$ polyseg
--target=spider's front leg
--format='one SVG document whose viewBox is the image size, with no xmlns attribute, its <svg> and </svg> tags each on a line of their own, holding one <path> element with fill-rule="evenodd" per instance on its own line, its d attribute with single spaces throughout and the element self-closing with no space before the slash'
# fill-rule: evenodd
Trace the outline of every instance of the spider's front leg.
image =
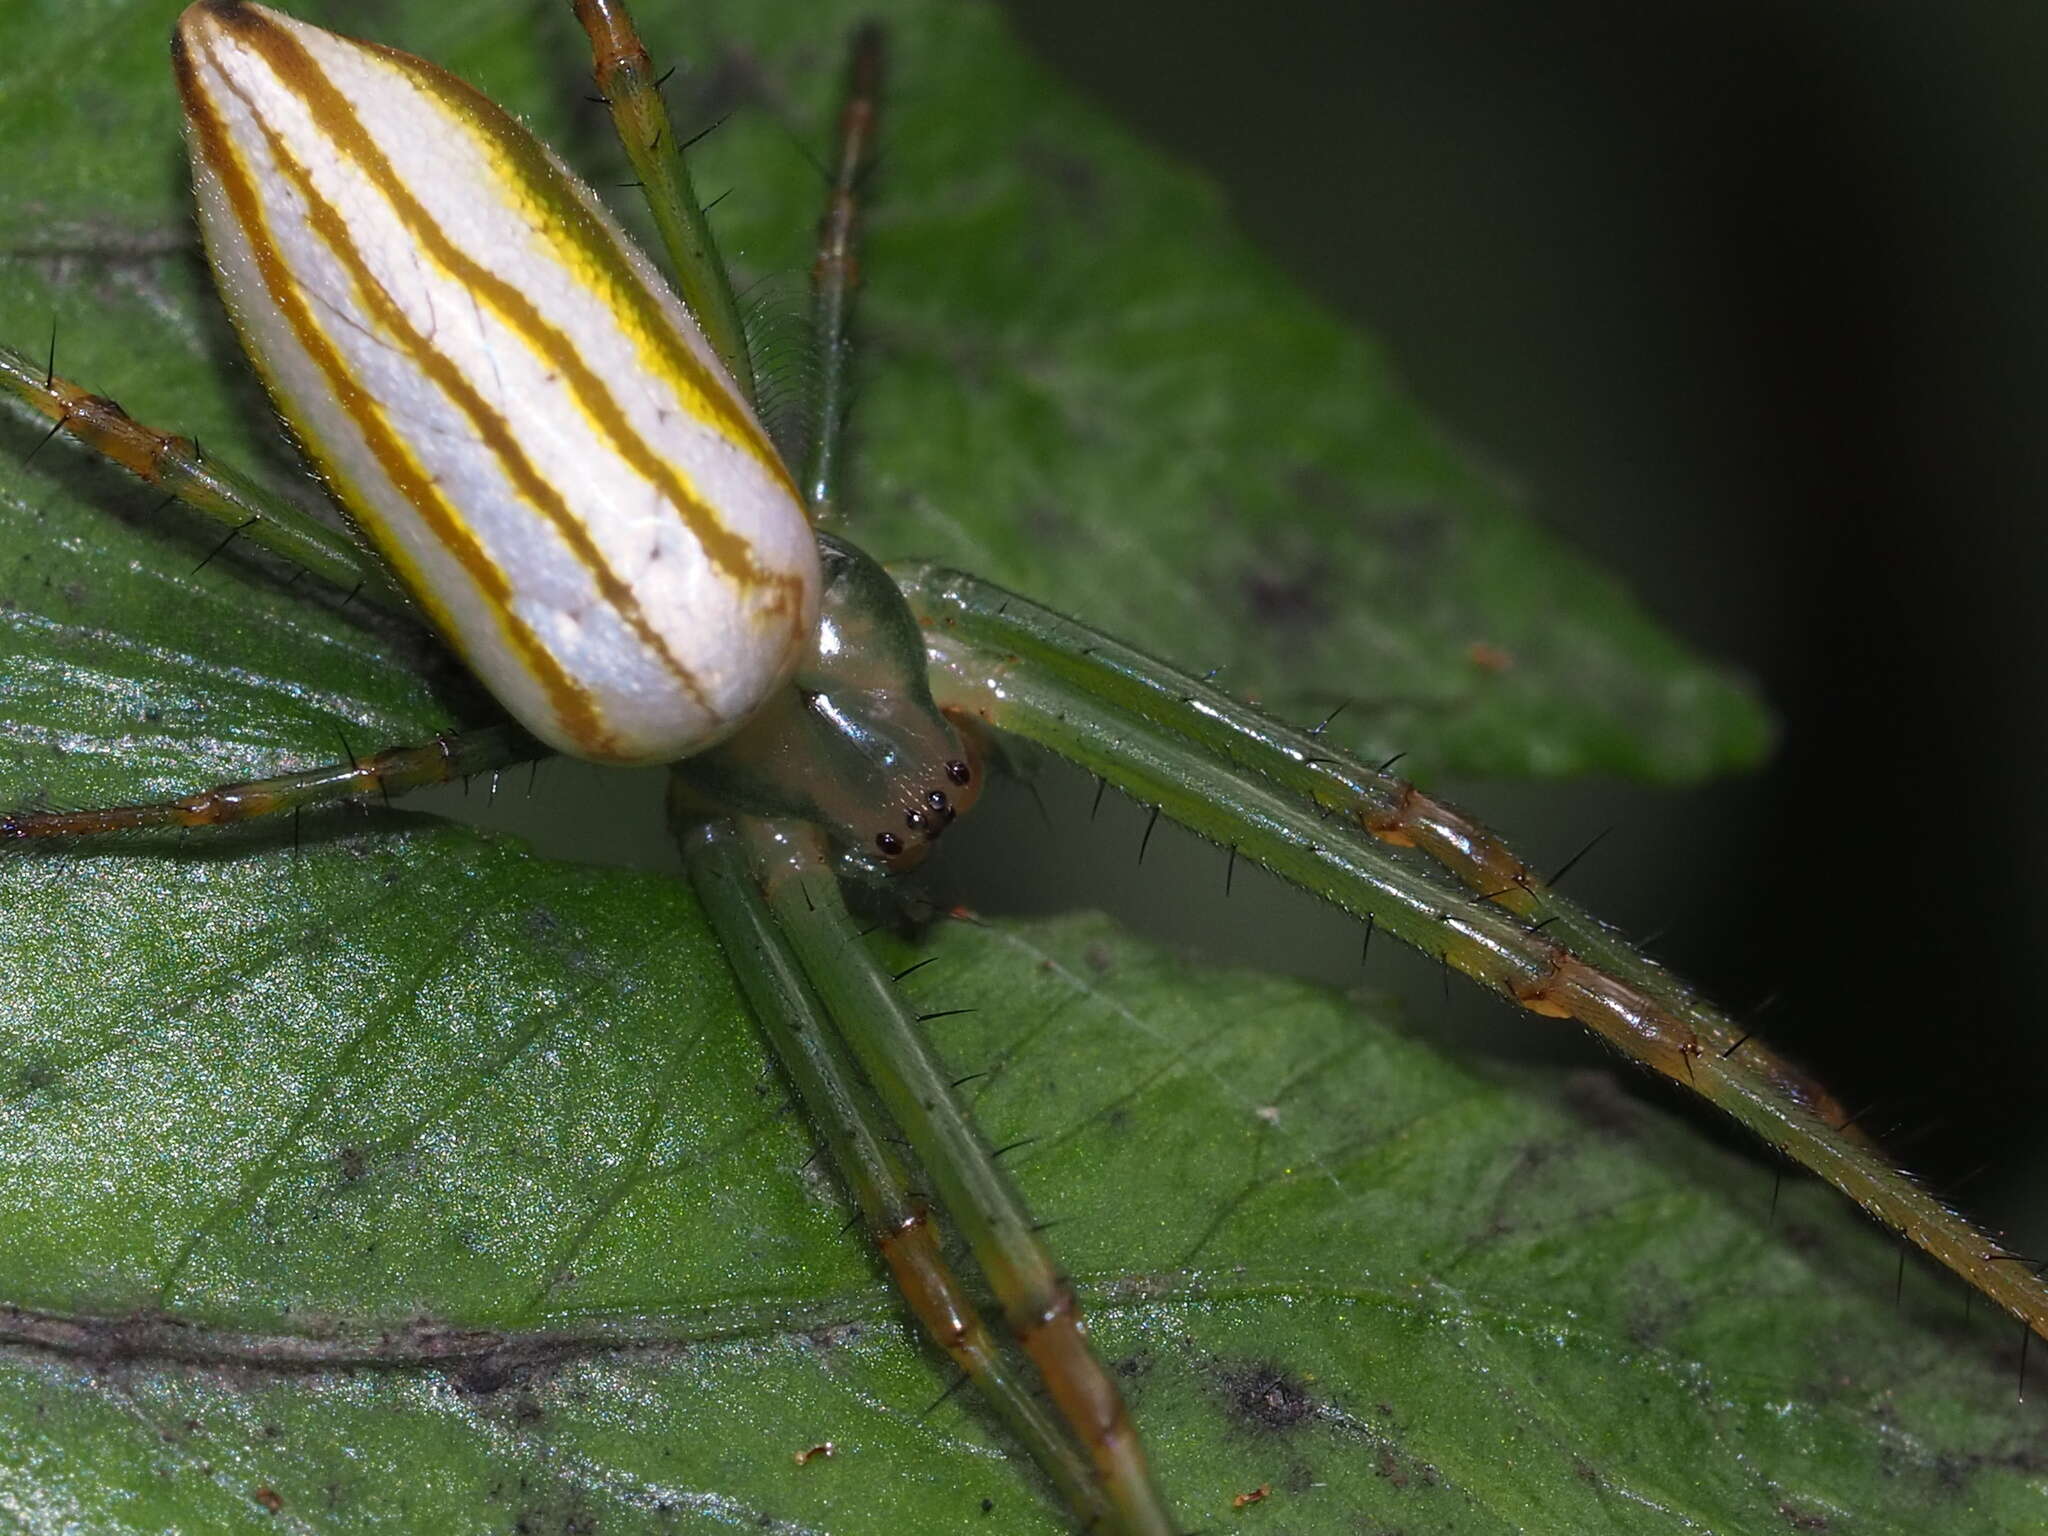
<svg viewBox="0 0 2048 1536">
<path fill-rule="evenodd" d="M 1124 1531 L 1170 1536 L 1173 1528 L 1151 1478 L 1144 1451 L 1115 1385 L 1087 1342 L 1074 1292 L 1036 1232 L 1038 1226 L 973 1129 L 944 1069 L 923 1042 L 919 1019 L 905 1004 L 892 977 L 850 955 L 857 934 L 821 843 L 808 828 L 793 837 L 767 823 L 750 840 L 767 899 L 869 1079 L 911 1142 L 997 1297 L 1010 1332 L 1037 1367 L 1060 1414 L 1081 1439 Z"/>
<path fill-rule="evenodd" d="M 918 565 L 895 572 L 926 634 L 939 702 L 1045 746 L 1202 835 L 1409 944 L 1539 1018 L 1575 1020 L 1643 1065 L 1701 1095 L 1838 1190 L 2038 1334 L 2048 1338 L 2048 1286 L 2038 1271 L 1891 1163 L 1825 1087 L 1544 883 L 1491 832 L 1408 782 L 1354 760 L 1323 740 L 1273 721 L 1217 688 L 1015 594 L 960 572 Z"/>
<path fill-rule="evenodd" d="M 776 878 L 760 856 L 803 836 L 797 828 L 752 822 L 743 834 L 731 821 L 692 819 L 679 830 L 690 875 L 759 1025 L 852 1194 L 870 1239 L 919 1322 L 1055 1484 L 1071 1512 L 1092 1530 L 1114 1517 L 1089 1461 L 1067 1437 L 993 1336 L 941 1250 L 934 1212 L 908 1187 L 906 1170 L 891 1148 L 890 1127 L 838 1042 L 832 1014 L 814 986 L 767 893 Z M 856 940 L 843 944 L 831 964 L 836 974 L 874 964 Z M 819 891 L 833 887 L 827 870 Z"/>
</svg>

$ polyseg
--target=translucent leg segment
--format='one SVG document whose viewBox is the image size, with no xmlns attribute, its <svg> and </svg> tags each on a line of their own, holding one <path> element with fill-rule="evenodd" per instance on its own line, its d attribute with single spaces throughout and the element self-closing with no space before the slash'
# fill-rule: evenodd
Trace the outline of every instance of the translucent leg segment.
<svg viewBox="0 0 2048 1536">
<path fill-rule="evenodd" d="M 854 293 L 860 281 L 858 254 L 858 185 L 874 148 L 883 61 L 882 33 L 871 25 L 855 35 L 845 95 L 838 122 L 837 143 L 826 210 L 820 222 L 818 244 L 812 272 L 812 332 L 818 355 L 817 412 L 803 485 L 817 521 L 834 521 L 838 471 L 848 397 L 850 353 L 849 328 Z"/>
<path fill-rule="evenodd" d="M 759 1023 L 858 1206 L 872 1240 L 917 1319 L 1050 1478 L 1085 1529 L 1099 1529 L 1110 1515 L 1090 1464 L 1063 1434 L 993 1339 L 940 1250 L 935 1221 L 923 1202 L 909 1193 L 901 1164 L 888 1146 L 889 1125 L 851 1064 L 842 1060 L 831 1021 L 764 900 L 755 867 L 730 823 L 713 821 L 681 832 L 688 871 Z M 855 953 L 841 963 L 859 963 L 866 958 Z"/>
<path fill-rule="evenodd" d="M 439 738 L 425 745 L 393 748 L 339 765 L 218 787 L 175 799 L 99 809 L 0 812 L 0 844 L 46 838 L 73 838 L 162 827 L 212 827 L 345 802 L 383 798 L 549 755 L 551 750 L 507 724 Z"/>
<path fill-rule="evenodd" d="M 1043 744 L 1183 824 L 1466 974 L 1534 1015 L 1575 1019 L 1645 1065 L 1701 1094 L 1925 1251 L 2035 1331 L 2048 1338 L 2048 1287 L 2034 1270 L 1891 1164 L 1825 1089 L 1609 930 L 1555 894 L 1491 832 L 1407 782 L 1353 761 L 1319 738 L 1274 722 L 1210 685 L 987 582 L 933 566 L 894 570 L 927 635 L 939 703 Z"/>
<path fill-rule="evenodd" d="M 227 529 L 226 539 L 246 539 L 349 594 L 360 593 L 383 607 L 405 612 L 410 602 L 378 559 L 345 533 L 284 502 L 232 467 L 203 458 L 194 441 L 135 422 L 114 400 L 93 393 L 8 348 L 0 347 L 0 390 L 51 423 L 50 434 L 64 433 Z"/>
<path fill-rule="evenodd" d="M 1137 1536 L 1170 1536 L 1175 1529 L 1152 1480 L 1143 1448 L 1114 1383 L 1089 1347 L 1074 1294 L 1036 1233 L 1028 1211 L 976 1137 L 941 1065 L 926 1048 L 916 1020 L 888 975 L 865 960 L 860 939 L 817 831 L 800 823 L 749 822 L 742 828 L 769 907 L 811 983 L 891 1116 L 901 1126 L 994 1291 L 1009 1331 L 1036 1365 L 1057 1410 L 1085 1448 L 1119 1529 Z"/>
<path fill-rule="evenodd" d="M 609 110 L 622 145 L 634 167 L 681 292 L 715 352 L 749 400 L 757 394 L 743 328 L 728 274 L 692 181 L 685 156 L 668 117 L 652 62 L 623 0 L 574 0 L 576 16 L 590 38 L 595 83 Z"/>
</svg>

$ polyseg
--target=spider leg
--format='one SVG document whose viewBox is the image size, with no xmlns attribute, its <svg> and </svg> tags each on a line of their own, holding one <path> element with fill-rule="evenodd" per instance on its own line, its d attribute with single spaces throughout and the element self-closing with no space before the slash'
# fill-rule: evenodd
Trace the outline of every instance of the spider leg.
<svg viewBox="0 0 2048 1536">
<path fill-rule="evenodd" d="M 737 303 L 704 208 L 695 192 L 684 149 L 671 124 L 654 67 L 623 0 L 574 0 L 575 13 L 591 42 L 594 80 L 638 179 L 684 300 L 714 351 L 750 401 L 756 393 L 756 383 Z"/>
<path fill-rule="evenodd" d="M 950 1075 L 926 1046 L 917 1020 L 891 975 L 869 960 L 818 831 L 802 823 L 747 820 L 740 825 L 763 900 L 826 1010 L 887 1111 L 901 1127 L 990 1284 L 1009 1332 L 1037 1367 L 1055 1409 L 1085 1449 L 1117 1529 L 1139 1536 L 1170 1536 L 1176 1529 L 1155 1487 L 1143 1448 L 1114 1382 L 1088 1344 L 1074 1292 L 1040 1239 L 1030 1214 L 977 1136 L 952 1089 Z"/>
<path fill-rule="evenodd" d="M 213 827 L 347 802 L 383 798 L 547 755 L 552 751 L 510 724 L 439 736 L 425 745 L 395 747 L 336 765 L 211 788 L 190 795 L 153 802 L 91 809 L 0 812 L 0 844 L 37 839 L 70 838 L 163 827 Z"/>
<path fill-rule="evenodd" d="M 823 524 L 835 521 L 839 455 L 844 435 L 851 353 L 849 326 L 854 294 L 860 282 L 858 252 L 859 186 L 873 155 L 883 60 L 883 37 L 878 27 L 868 26 L 856 33 L 849 62 L 846 92 L 840 113 L 826 209 L 820 222 L 812 276 L 812 336 L 819 368 L 811 442 L 802 484 L 815 518 Z"/>
<path fill-rule="evenodd" d="M 717 821 L 690 828 L 682 837 L 688 871 L 762 1030 L 855 1198 L 864 1224 L 897 1286 L 933 1342 L 943 1349 L 1054 1483 L 1085 1529 L 1096 1529 L 1110 1514 L 1089 1463 L 1062 1432 L 1003 1353 L 941 1252 L 934 1213 L 908 1189 L 904 1168 L 889 1146 L 889 1123 L 835 1038 L 832 1021 L 766 902 L 747 850 L 730 822 Z"/>
<path fill-rule="evenodd" d="M 167 433 L 132 419 L 115 401 L 94 393 L 9 348 L 0 345 L 0 391 L 50 423 L 49 435 L 63 433 L 164 491 L 170 497 L 228 529 L 225 540 L 244 538 L 348 593 L 358 592 L 390 610 L 407 611 L 411 605 L 381 561 L 343 530 L 328 525 L 272 493 L 235 467 L 204 455 L 192 439 Z"/>
<path fill-rule="evenodd" d="M 2048 1286 L 2037 1272 L 1890 1162 L 1823 1086 L 1555 891 L 1481 825 L 1404 781 L 1352 759 L 1325 739 L 1274 722 L 1210 685 L 990 583 L 931 566 L 893 570 L 925 632 L 938 702 L 1040 743 L 1202 835 L 1423 951 L 1541 1018 L 1573 1018 L 1636 1060 L 1704 1097 L 1821 1177 L 2045 1338 L 2048 1334 Z"/>
</svg>

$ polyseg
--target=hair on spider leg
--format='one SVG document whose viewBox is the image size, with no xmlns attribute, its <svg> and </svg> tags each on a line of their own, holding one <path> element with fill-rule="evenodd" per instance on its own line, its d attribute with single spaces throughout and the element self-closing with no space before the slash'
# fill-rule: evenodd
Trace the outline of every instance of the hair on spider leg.
<svg viewBox="0 0 2048 1536">
<path fill-rule="evenodd" d="M 1877 1108 L 1881 1101 L 1873 1100 L 1860 1109 L 1846 1116 L 1834 1129 L 1838 1132 L 1847 1131 L 1856 1125 Z"/>
<path fill-rule="evenodd" d="M 677 147 L 679 152 L 686 153 L 715 132 L 729 120 L 732 111 L 726 110 L 704 127 L 680 140 Z M 658 93 L 677 72 L 679 65 L 672 65 L 654 81 L 654 88 Z M 609 101 L 602 97 L 585 97 L 590 101 L 609 107 Z M 659 147 L 660 133 L 657 129 L 654 141 L 647 146 L 652 150 Z"/>
<path fill-rule="evenodd" d="M 969 1381 L 969 1374 L 964 1371 L 956 1371 L 952 1380 L 933 1401 L 920 1411 L 917 1417 L 922 1420 L 927 1418 L 959 1392 Z"/>
<path fill-rule="evenodd" d="M 1311 737 L 1320 737 L 1328 727 L 1353 701 L 1345 698 L 1329 710 L 1315 726 L 1306 730 L 1305 734 Z"/>
<path fill-rule="evenodd" d="M 1155 804 L 1151 809 L 1140 844 L 1137 862 L 1142 866 L 1154 831 L 1160 818 L 1161 807 Z"/>
<path fill-rule="evenodd" d="M 260 517 L 253 516 L 229 528 L 225 535 L 219 539 L 193 568 L 191 574 L 196 575 L 203 570 L 243 532 L 261 521 Z"/>
<path fill-rule="evenodd" d="M 1575 853 L 1562 864 L 1544 883 L 1548 886 L 1554 888 L 1559 885 L 1566 876 L 1615 829 L 1611 826 L 1603 829 L 1592 837 Z"/>
<path fill-rule="evenodd" d="M 64 430 L 69 422 L 68 411 L 59 415 L 48 431 L 24 457 L 22 461 L 23 465 L 31 463 L 47 444 Z"/>
<path fill-rule="evenodd" d="M 766 273 L 735 295 L 754 379 L 756 411 L 767 434 L 789 462 L 802 463 L 818 430 L 819 392 L 825 367 L 807 315 L 808 296 L 789 273 Z"/>
<path fill-rule="evenodd" d="M 2039 1273 L 2048 1268 L 2048 1261 L 2038 1260 L 2028 1255 L 2011 1252 L 2001 1252 L 1986 1255 L 1987 1260 L 1991 1262 L 2021 1264 Z"/>
</svg>

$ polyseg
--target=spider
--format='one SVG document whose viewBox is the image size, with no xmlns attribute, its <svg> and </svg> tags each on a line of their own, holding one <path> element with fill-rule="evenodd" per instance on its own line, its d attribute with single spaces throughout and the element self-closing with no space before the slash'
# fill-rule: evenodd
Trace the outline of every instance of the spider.
<svg viewBox="0 0 2048 1536">
<path fill-rule="evenodd" d="M 476 835 L 373 810 L 370 828 L 320 821 L 175 843 L 124 842 L 9 863 L 12 951 L 31 958 L 37 999 L 17 1030 L 12 1146 L 61 1180 L 10 1216 L 10 1263 L 25 1277 L 15 1339 L 35 1364 L 117 1350 L 140 1364 L 109 1379 L 192 1467 L 210 1415 L 293 1392 L 357 1465 L 402 1464 L 437 1413 L 458 1425 L 435 1453 L 458 1458 L 489 1438 L 501 1460 L 449 1497 L 498 1496 L 504 1469 L 547 1470 L 559 1491 L 518 1493 L 521 1518 L 575 1504 L 817 1527 L 1042 1528 L 1054 1515 L 1031 1471 L 992 1472 L 985 1419 L 957 1408 L 935 1429 L 920 1388 L 945 1382 L 905 1345 L 833 1193 L 788 1177 L 807 1139 L 747 1037 L 709 928 L 677 884 L 560 869 Z M 1160 964 L 1097 927 L 944 923 L 916 942 L 846 925 L 812 848 L 768 910 L 714 894 L 746 883 L 747 849 L 693 843 L 699 882 L 745 972 L 744 919 L 784 925 L 809 984 L 831 1004 L 883 987 L 912 1000 L 1037 1202 L 1102 1244 L 1077 1267 L 1114 1377 L 1127 1385 L 1184 1520 L 1248 1497 L 1335 1525 L 1395 1497 L 1418 1522 L 1483 1505 L 1503 1441 L 1540 1426 L 1574 1452 L 1507 1500 L 1557 1500 L 1559 1528 L 1579 1528 L 1616 1488 L 1680 1476 L 1718 1520 L 1828 1496 L 1825 1473 L 1749 1470 L 1768 1431 L 1752 1424 L 1726 1464 L 1705 1462 L 1682 1427 L 1632 1461 L 1611 1460 L 1598 1417 L 1528 1418 L 1527 1402 L 1587 1394 L 1611 1372 L 1641 1391 L 1693 1346 L 1637 1336 L 1685 1327 L 1681 1297 L 1627 1335 L 1579 1323 L 1570 1300 L 1517 1312 L 1507 1294 L 1561 1261 L 1543 1228 L 1517 1234 L 1503 1198 L 1561 1156 L 1561 1132 L 1523 1129 L 1496 1176 L 1432 1171 L 1404 1200 L 1391 1158 L 1417 1114 L 1494 1116 L 1495 1101 L 1434 1077 L 1321 998 L 1264 983 L 1162 977 Z M 162 534 L 108 524 L 105 485 L 80 466 L 90 525 L 11 499 L 62 559 L 35 554 L 13 588 L 21 786 L 89 806 L 328 759 L 357 775 L 359 736 L 422 742 L 422 772 L 471 765 L 436 732 L 489 708 L 440 671 L 413 631 L 291 586 L 231 548 L 188 576 L 162 560 Z M 1456 825 L 1315 733 L 1267 725 L 1203 679 L 1169 672 L 1024 600 L 929 566 L 898 565 L 953 708 L 1046 742 L 1232 847 L 1224 865 L 1272 863 L 1466 970 L 1538 924 L 1577 922 L 1515 864 L 1505 885 L 1461 894 L 1411 860 L 1328 868 Z M 973 434 L 960 389 L 990 362 L 944 351 L 910 402 L 864 401 L 872 442 L 917 416 L 917 443 Z M 1044 1459 L 1075 1517 L 1148 1530 L 1153 1514 L 1086 1437 Z M 273 1513 L 316 1499 L 295 1446 L 256 1482 L 198 1481 L 194 1523 L 221 1524 L 214 1495 Z M 432 1491 L 354 1472 L 338 1500 L 363 1516 L 446 1524 Z M 1257 601 L 1283 620 L 1317 602 L 1314 557 L 1264 547 Z M 906 452 L 859 497 L 943 531 L 949 512 Z M 1101 391 L 1024 323 L 998 336 L 1038 390 Z M 1383 390 L 1371 394 L 1398 476 L 1455 475 Z M 1457 1254 L 1380 1247 L 1419 1210 L 1470 1201 Z M 1539 1016 L 1616 994 L 1600 974 L 1550 969 L 1515 992 Z M 161 305 L 162 262 L 103 237 L 101 286 Z M 1505 1394 L 1489 1348 L 1462 1392 L 1449 1384 L 1473 1343 L 1531 1334 L 1547 1341 Z M 1681 1081 L 1765 1056 L 1733 1035 L 1664 1058 Z M 946 188 L 920 239 L 980 238 L 971 181 Z M 346 1366 L 385 1383 L 383 1421 L 353 1420 Z M 916 348 L 889 334 L 916 314 L 880 305 L 882 362 L 916 366 Z M 1590 1259 L 1644 1289 L 1664 1257 Z M 1645 1190 L 1623 1182 L 1557 1220 L 1564 1228 Z M 1853 1455 L 1852 1419 L 1811 1405 L 1818 1432 Z M 938 256 L 917 277 L 941 298 L 967 267 Z M 926 1173 L 982 1178 L 979 1154 L 961 1147 Z M 1138 1268 L 1117 1256 L 1156 1223 L 1167 1235 Z M 1086 1217 L 1059 1210 L 1061 1181 L 1094 1187 Z M 1139 553 L 1109 541 L 1117 582 L 1140 583 Z M 879 1121 L 859 1104 L 826 1138 L 871 1134 Z M 1165 738 L 1206 719 L 1219 730 L 1204 752 Z M 997 219 L 1021 261 L 1042 264 L 1028 229 Z M 1366 1112 L 1390 1074 L 1405 1081 L 1402 1106 Z M 1208 471 L 1194 438 L 1180 446 L 1188 490 Z M 1629 1113 L 1606 1101 L 1581 1108 L 1614 1135 Z M 1849 1329 L 1839 1297 L 1801 1322 Z M 1469 705 L 1472 680 L 1410 713 Z M 1017 1415 L 1042 1411 L 1028 1387 L 995 1399 Z M 1041 543 L 1074 530 L 1057 511 L 1039 510 Z M 1176 323 L 1130 296 L 1134 329 Z M 800 35 L 836 41 L 844 29 L 813 14 Z M 1086 443 L 1086 415 L 1040 432 Z M 1371 907 L 1357 885 L 1413 896 Z M 1274 1314 L 1327 1313 L 1304 1331 Z"/>
</svg>

